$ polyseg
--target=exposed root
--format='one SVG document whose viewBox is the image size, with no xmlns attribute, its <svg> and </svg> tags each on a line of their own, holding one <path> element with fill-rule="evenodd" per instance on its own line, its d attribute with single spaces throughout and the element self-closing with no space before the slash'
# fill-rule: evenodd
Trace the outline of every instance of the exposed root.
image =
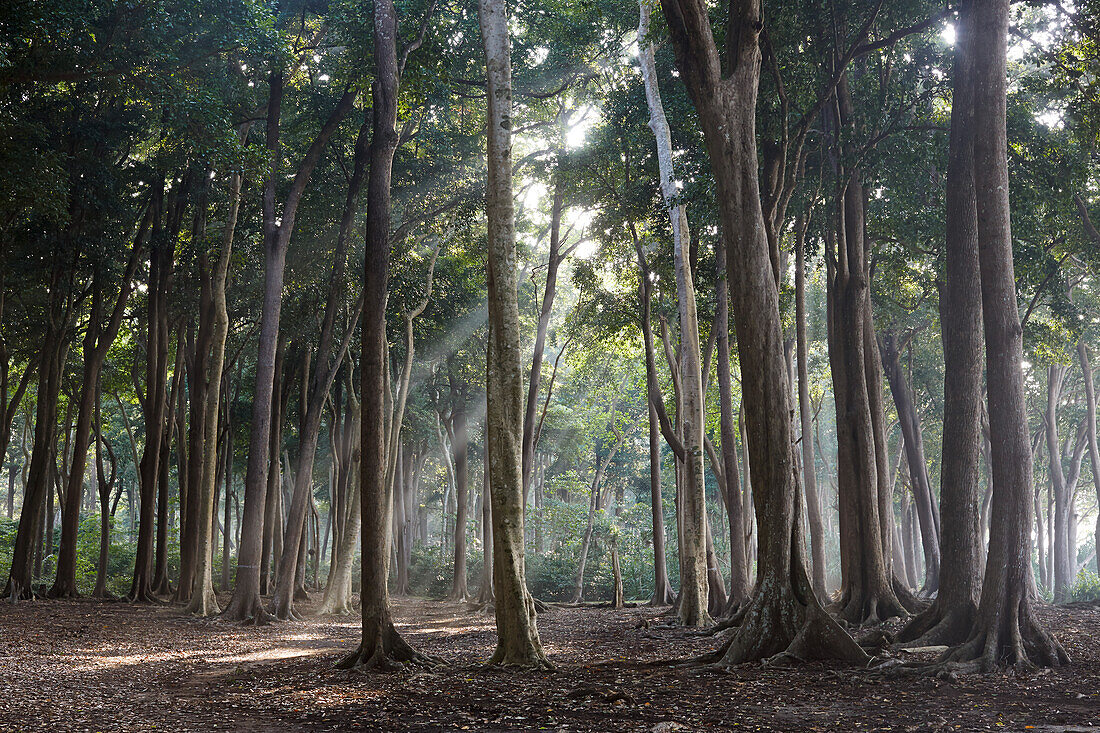
<svg viewBox="0 0 1100 733">
<path fill-rule="evenodd" d="M 235 595 L 228 606 L 220 615 L 220 620 L 228 622 L 249 623 L 256 625 L 267 625 L 276 619 L 265 609 L 259 596 L 254 594 L 249 595 L 240 597 Z"/>
<path fill-rule="evenodd" d="M 442 660 L 416 651 L 400 635 L 391 623 L 386 623 L 383 631 L 371 640 L 364 639 L 358 648 L 354 652 L 337 663 L 337 668 L 362 672 L 376 671 L 385 673 L 402 671 L 411 666 L 436 667 L 445 664 Z"/>
<path fill-rule="evenodd" d="M 541 614 L 550 613 L 550 606 L 544 602 L 538 599 L 532 598 L 533 603 L 535 609 L 537 613 Z"/>
<path fill-rule="evenodd" d="M 860 626 L 877 624 L 895 617 L 903 617 L 908 615 L 908 611 L 893 593 L 881 597 L 874 595 L 851 595 L 841 601 L 842 605 L 838 612 L 838 617 L 846 623 L 853 626 Z"/>
<path fill-rule="evenodd" d="M 125 598 L 128 603 L 146 605 L 164 605 L 164 601 L 158 598 L 145 589 L 136 593 L 132 593 Z"/>
<path fill-rule="evenodd" d="M 1044 629 L 1025 611 L 1020 619 L 1009 618 L 1000 623 L 984 624 L 979 620 L 968 641 L 946 653 L 940 662 L 964 665 L 957 669 L 986 672 L 991 672 L 1001 668 L 1014 669 L 1018 671 L 1032 671 L 1039 667 L 1059 667 L 1069 663 L 1068 654 L 1052 635 Z"/>
<path fill-rule="evenodd" d="M 968 640 L 977 610 L 976 606 L 973 602 L 949 606 L 938 599 L 932 605 L 909 621 L 897 634 L 897 640 L 909 646 L 920 647 L 942 645 L 952 646 L 960 644 Z"/>
<path fill-rule="evenodd" d="M 772 659 L 782 661 L 840 660 L 851 664 L 866 665 L 871 658 L 820 605 L 810 592 L 801 599 L 790 584 L 772 582 L 762 586 L 744 608 L 738 628 L 718 650 L 694 661 L 723 669 L 750 662 Z"/>
<path fill-rule="evenodd" d="M 502 645 L 498 644 L 495 653 L 483 667 L 487 669 L 493 667 L 545 671 L 555 671 L 555 667 L 549 660 L 541 649 L 531 648 L 525 656 L 518 656 L 514 654 L 507 655 Z"/>
<path fill-rule="evenodd" d="M 204 618 L 217 615 L 221 612 L 217 600 L 216 596 L 210 588 L 205 590 L 201 590 L 193 595 L 186 609 L 187 613 Z"/>
<path fill-rule="evenodd" d="M 892 588 L 897 599 L 908 613 L 912 614 L 922 612 L 928 608 L 931 603 L 927 600 L 928 596 L 922 597 L 914 593 L 901 582 L 896 575 L 892 577 Z"/>
<path fill-rule="evenodd" d="M 80 596 L 75 587 L 67 583 L 59 585 L 55 583 L 46 594 L 46 598 L 51 599 L 78 599 Z"/>
</svg>

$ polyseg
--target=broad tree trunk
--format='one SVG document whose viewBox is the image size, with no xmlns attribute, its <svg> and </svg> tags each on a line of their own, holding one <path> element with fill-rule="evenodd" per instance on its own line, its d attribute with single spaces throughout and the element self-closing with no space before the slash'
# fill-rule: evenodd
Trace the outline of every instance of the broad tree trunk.
<svg viewBox="0 0 1100 733">
<path fill-rule="evenodd" d="M 487 403 L 486 420 L 492 507 L 495 605 L 498 640 L 490 664 L 529 667 L 550 667 L 538 635 L 535 605 L 525 581 L 522 457 L 523 384 L 520 363 L 520 338 L 517 293 L 515 231 L 511 155 L 512 103 L 510 41 L 505 0 L 479 0 L 478 10 L 486 62 L 487 86 L 487 158 L 488 180 L 486 190 L 487 239 L 487 273 L 489 340 L 487 364 Z"/>
<path fill-rule="evenodd" d="M 950 653 L 950 660 L 974 663 L 985 671 L 999 665 L 1058 665 L 1069 661 L 1062 647 L 1042 627 L 1032 608 L 1031 591 L 1034 586 L 1031 568 L 1031 496 L 1032 462 L 1022 368 L 1023 352 L 1022 330 L 1017 305 L 1010 224 L 1006 121 L 1006 58 L 1009 0 L 984 0 L 972 6 L 972 36 L 964 47 L 973 62 L 974 116 L 974 176 L 977 207 L 977 232 L 986 353 L 987 392 L 990 430 L 992 437 L 993 490 L 990 546 L 977 618 L 968 640 Z"/>
<path fill-rule="evenodd" d="M 870 320 L 870 265 L 864 233 L 864 191 L 859 168 L 844 168 L 845 157 L 839 142 L 833 160 L 843 195 L 837 202 L 838 210 L 836 233 L 826 237 L 828 269 L 827 288 L 829 349 L 837 427 L 838 453 L 837 459 L 842 585 L 840 616 L 851 623 L 875 622 L 906 613 L 892 588 L 888 554 L 892 538 L 882 531 L 890 519 L 883 510 L 885 488 L 881 439 L 881 403 L 874 389 L 878 383 L 877 352 Z M 845 73 L 837 88 L 839 114 L 831 116 L 837 130 L 855 127 Z"/>
<path fill-rule="evenodd" d="M 701 0 L 661 0 L 680 71 L 697 111 L 715 178 L 720 218 L 741 365 L 743 398 L 754 477 L 754 501 L 759 535 L 757 577 L 754 595 L 738 614 L 739 627 L 711 659 L 726 666 L 766 658 L 785 651 L 800 659 L 828 657 L 866 662 L 866 654 L 826 613 L 816 598 L 804 564 L 799 516 L 799 485 L 794 464 L 789 397 L 776 275 L 768 247 L 761 207 L 755 127 L 755 111 L 761 59 L 759 41 L 762 19 L 759 0 L 736 0 L 730 4 L 726 44 L 733 54 L 727 61 L 728 75 L 721 75 L 722 65 L 711 27 L 707 4 Z"/>
<path fill-rule="evenodd" d="M 956 28 L 956 36 L 946 201 L 945 278 L 940 294 L 940 318 L 944 360 L 944 409 L 940 480 L 941 513 L 940 552 L 941 561 L 939 591 L 933 605 L 913 619 L 899 634 L 899 639 L 926 645 L 962 643 L 968 636 L 975 616 L 980 589 L 984 542 L 978 514 L 979 449 L 987 443 L 982 431 L 982 310 L 979 262 L 977 235 L 977 213 L 974 184 L 974 99 L 969 7 L 963 6 Z"/>
</svg>

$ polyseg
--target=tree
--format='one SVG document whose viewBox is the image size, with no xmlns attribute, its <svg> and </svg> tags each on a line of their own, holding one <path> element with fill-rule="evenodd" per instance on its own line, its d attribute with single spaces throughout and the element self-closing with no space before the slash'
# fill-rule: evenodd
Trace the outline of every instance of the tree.
<svg viewBox="0 0 1100 733">
<path fill-rule="evenodd" d="M 974 173 L 975 112 L 971 26 L 972 5 L 963 7 L 956 30 L 946 208 L 945 275 L 940 294 L 940 316 L 944 358 L 944 405 L 941 479 L 940 581 L 938 595 L 932 606 L 909 622 L 898 638 L 932 644 L 954 644 L 964 641 L 974 620 L 981 583 L 981 535 L 978 523 L 979 448 L 981 437 L 982 335 L 982 305 L 980 289 L 973 286 L 980 279 Z"/>
<path fill-rule="evenodd" d="M 777 279 L 765 234 L 757 167 L 755 112 L 761 58 L 759 40 L 763 22 L 759 0 L 738 0 L 728 5 L 727 45 L 730 54 L 724 67 L 712 31 L 706 3 L 699 0 L 661 0 L 679 70 L 697 110 L 715 179 L 723 246 L 727 248 L 727 267 L 742 374 L 742 387 L 753 475 L 753 498 L 759 533 L 757 577 L 754 595 L 737 614 L 738 627 L 728 641 L 708 659 L 728 666 L 785 652 L 800 658 L 838 657 L 861 662 L 867 656 L 821 607 L 805 569 L 800 534 L 798 486 L 793 455 L 787 372 L 779 314 Z"/>
<path fill-rule="evenodd" d="M 362 518 L 362 579 L 361 583 L 362 639 L 358 649 L 339 663 L 340 668 L 363 668 L 392 669 L 408 663 L 426 663 L 431 660 L 413 649 L 398 633 L 392 621 L 387 583 L 390 553 L 393 481 L 387 481 L 387 458 L 394 459 L 387 446 L 387 433 L 385 399 L 388 365 L 385 312 L 389 274 L 392 164 L 400 139 L 396 129 L 400 80 L 409 52 L 419 45 L 426 28 L 428 12 L 418 40 L 404 49 L 399 62 L 397 54 L 398 21 L 393 0 L 375 0 L 373 34 L 376 72 L 372 90 L 372 137 L 368 175 L 361 342 L 361 440 L 360 483 Z"/>
<path fill-rule="evenodd" d="M 960 51 L 971 58 L 973 81 L 973 171 L 976 206 L 977 236 L 986 355 L 988 415 L 992 442 L 993 495 L 989 550 L 977 616 L 968 640 L 948 653 L 947 660 L 966 663 L 987 671 L 997 666 L 1055 666 L 1069 662 L 1066 653 L 1035 617 L 1032 598 L 1034 583 L 1031 566 L 1031 487 L 1032 465 L 1022 368 L 1023 342 L 1016 296 L 1010 220 L 1006 117 L 1008 0 L 980 0 L 972 5 L 968 38 Z"/>
<path fill-rule="evenodd" d="M 498 640 L 490 665 L 550 668 L 538 635 L 535 605 L 525 580 L 522 457 L 523 390 L 519 348 L 520 340 L 516 277 L 515 225 L 512 195 L 512 98 L 510 44 L 507 8 L 504 0 L 479 0 L 478 9 L 486 64 L 487 92 L 487 158 L 488 179 L 486 194 L 489 337 L 487 364 L 487 403 L 486 424 L 492 524 L 495 603 Z"/>
<path fill-rule="evenodd" d="M 683 401 L 680 425 L 683 432 L 682 485 L 679 489 L 680 501 L 679 519 L 682 541 L 680 556 L 681 582 L 678 609 L 680 622 L 686 626 L 703 626 L 711 621 L 707 611 L 708 591 L 706 535 L 707 527 L 703 457 L 704 412 L 699 330 L 692 270 L 686 248 L 689 236 L 686 207 L 677 201 L 675 174 L 673 169 L 671 137 L 657 82 L 652 45 L 645 42 L 651 8 L 647 0 L 640 0 L 639 58 L 650 116 L 649 124 L 657 143 L 661 193 L 670 217 L 674 243 L 675 268 L 681 339 L 680 369 Z"/>
</svg>

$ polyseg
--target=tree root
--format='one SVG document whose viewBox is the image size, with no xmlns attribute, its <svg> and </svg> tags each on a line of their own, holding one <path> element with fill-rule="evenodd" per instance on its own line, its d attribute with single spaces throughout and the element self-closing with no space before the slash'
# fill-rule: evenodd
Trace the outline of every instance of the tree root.
<svg viewBox="0 0 1100 733">
<path fill-rule="evenodd" d="M 263 606 L 262 601 L 258 595 L 251 595 L 245 600 L 241 600 L 235 595 L 228 606 L 222 612 L 219 617 L 221 621 L 240 623 L 249 623 L 255 625 L 266 625 L 276 620 Z"/>
<path fill-rule="evenodd" d="M 549 660 L 541 650 L 533 650 L 524 657 L 507 656 L 503 646 L 498 644 L 497 648 L 493 655 L 483 668 L 488 669 L 493 667 L 545 671 L 553 671 L 557 668 Z"/>
<path fill-rule="evenodd" d="M 377 671 L 385 673 L 402 671 L 412 666 L 429 667 L 438 667 L 444 664 L 443 660 L 417 651 L 403 639 L 391 623 L 387 622 L 383 631 L 369 642 L 366 638 L 355 651 L 337 663 L 336 668 L 361 672 Z"/>
<path fill-rule="evenodd" d="M 938 599 L 931 606 L 911 619 L 897 634 L 897 641 L 916 647 L 944 645 L 951 646 L 961 644 L 968 640 L 977 611 L 976 605 L 972 602 L 948 607 Z"/>
<path fill-rule="evenodd" d="M 205 591 L 201 590 L 193 595 L 185 611 L 192 615 L 204 618 L 220 614 L 221 610 L 219 607 L 216 596 L 211 590 Z"/>
<path fill-rule="evenodd" d="M 798 597 L 791 585 L 771 583 L 763 588 L 744 606 L 737 629 L 724 644 L 715 651 L 692 661 L 725 670 L 742 663 L 768 660 L 771 665 L 789 661 L 838 660 L 857 665 L 866 665 L 870 658 L 864 651 L 819 604 L 810 592 L 805 600 Z"/>
<path fill-rule="evenodd" d="M 1020 619 L 1003 619 L 1009 623 L 977 624 L 968 641 L 946 653 L 940 662 L 960 665 L 957 670 L 990 672 L 1003 668 L 1026 672 L 1041 667 L 1059 667 L 1069 663 L 1069 656 L 1055 638 L 1032 618 L 1030 613 L 1025 612 Z"/>
<path fill-rule="evenodd" d="M 899 599 L 892 594 L 882 597 L 874 595 L 852 595 L 846 599 L 842 598 L 840 607 L 837 614 L 840 619 L 852 626 L 858 626 L 878 624 L 891 618 L 908 616 L 908 612 Z"/>
<path fill-rule="evenodd" d="M 922 597 L 914 593 L 901 582 L 895 574 L 891 579 L 892 588 L 897 599 L 906 611 L 911 614 L 923 612 L 930 606 L 927 596 Z"/>
</svg>

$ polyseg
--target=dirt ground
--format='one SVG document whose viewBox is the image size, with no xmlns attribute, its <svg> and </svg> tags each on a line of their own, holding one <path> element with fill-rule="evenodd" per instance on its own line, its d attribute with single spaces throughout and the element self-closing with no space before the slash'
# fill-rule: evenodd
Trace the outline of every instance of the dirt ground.
<svg viewBox="0 0 1100 733">
<path fill-rule="evenodd" d="M 145 607 L 85 601 L 0 604 L 0 731 L 244 731 L 315 730 L 422 731 L 445 730 L 497 731 L 554 730 L 562 731 L 827 730 L 885 730 L 900 731 L 985 730 L 1100 731 L 1100 607 L 1046 609 L 1043 613 L 1075 661 L 1069 668 L 1031 675 L 968 676 L 951 682 L 930 678 L 887 679 L 866 671 L 819 665 L 783 668 L 748 665 L 726 674 L 651 664 L 710 650 L 717 641 L 663 626 L 656 609 L 555 608 L 538 620 L 545 647 L 558 670 L 546 674 L 480 670 L 494 647 L 493 615 L 432 601 L 398 601 L 399 628 L 416 647 L 448 661 L 448 667 L 386 675 L 337 671 L 333 664 L 358 643 L 358 618 L 317 618 L 257 628 L 189 619 L 176 607 Z"/>
</svg>

